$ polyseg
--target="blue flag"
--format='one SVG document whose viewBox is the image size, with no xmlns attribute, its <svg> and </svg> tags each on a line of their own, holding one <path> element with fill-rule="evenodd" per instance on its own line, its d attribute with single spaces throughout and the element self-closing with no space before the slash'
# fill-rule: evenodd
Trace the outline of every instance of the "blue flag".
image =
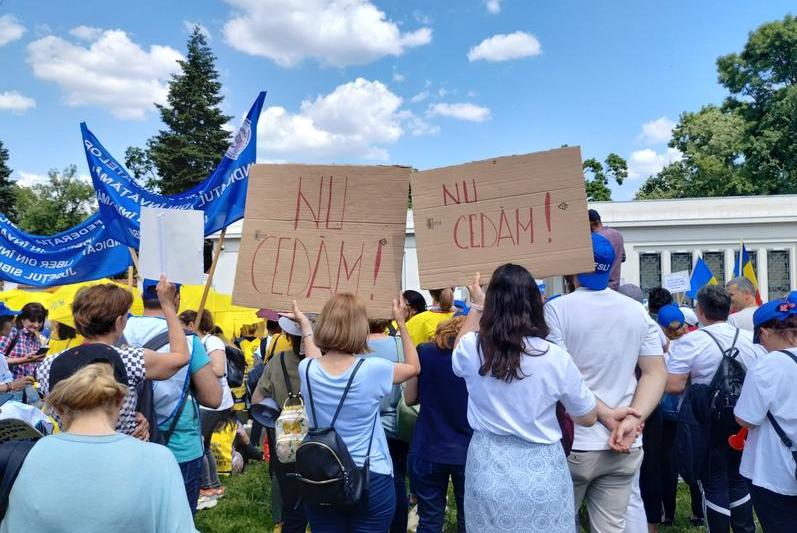
<svg viewBox="0 0 797 533">
<path fill-rule="evenodd" d="M 97 214 L 68 230 L 51 236 L 42 236 L 29 234 L 19 229 L 4 215 L 0 214 L 0 279 L 31 286 L 44 287 L 82 282 L 119 274 L 128 268 L 131 260 L 129 250 L 123 244 L 108 236 L 107 230 Z"/>
<path fill-rule="evenodd" d="M 81 128 L 86 156 L 99 205 L 100 216 L 107 228 L 109 236 L 137 249 L 140 238 L 140 207 L 201 210 L 205 212 L 205 235 L 210 235 L 243 218 L 250 166 L 256 161 L 256 149 L 257 125 L 266 93 L 261 91 L 238 130 L 232 143 L 214 172 L 204 181 L 186 192 L 168 196 L 155 194 L 138 184 L 128 173 L 105 149 L 83 122 Z"/>
<path fill-rule="evenodd" d="M 714 275 L 708 266 L 702 258 L 699 258 L 693 269 L 690 281 L 690 290 L 686 292 L 687 296 L 692 299 L 695 299 L 699 290 L 703 287 L 710 284 L 716 285 L 718 283 Z"/>
</svg>

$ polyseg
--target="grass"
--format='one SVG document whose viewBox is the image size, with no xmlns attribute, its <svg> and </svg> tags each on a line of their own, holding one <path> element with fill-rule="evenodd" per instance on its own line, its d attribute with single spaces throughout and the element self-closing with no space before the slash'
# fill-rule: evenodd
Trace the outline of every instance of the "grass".
<svg viewBox="0 0 797 533">
<path fill-rule="evenodd" d="M 271 532 L 273 528 L 271 520 L 270 505 L 270 483 L 267 466 L 262 463 L 250 464 L 244 474 L 222 480 L 226 488 L 225 496 L 215 508 L 197 512 L 196 527 L 203 533 L 237 533 L 243 531 L 250 533 L 262 533 Z M 671 528 L 660 528 L 661 533 L 698 533 L 706 530 L 692 527 L 689 521 L 690 511 L 690 498 L 688 488 L 681 483 L 678 491 L 676 526 Z M 446 533 L 456 533 L 455 513 L 452 505 L 448 511 Z M 453 494 L 448 500 L 453 502 Z"/>
</svg>

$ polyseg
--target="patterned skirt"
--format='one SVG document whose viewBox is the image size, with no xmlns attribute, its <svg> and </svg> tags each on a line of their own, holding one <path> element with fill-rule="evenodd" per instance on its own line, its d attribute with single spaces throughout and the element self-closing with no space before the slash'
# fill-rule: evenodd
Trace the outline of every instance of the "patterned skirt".
<svg viewBox="0 0 797 533">
<path fill-rule="evenodd" d="M 468 532 L 521 532 L 572 533 L 575 529 L 573 486 L 563 449 L 559 443 L 547 445 L 531 443 L 514 436 L 500 436 L 480 431 L 475 431 L 469 444 L 466 467 L 464 510 Z"/>
</svg>

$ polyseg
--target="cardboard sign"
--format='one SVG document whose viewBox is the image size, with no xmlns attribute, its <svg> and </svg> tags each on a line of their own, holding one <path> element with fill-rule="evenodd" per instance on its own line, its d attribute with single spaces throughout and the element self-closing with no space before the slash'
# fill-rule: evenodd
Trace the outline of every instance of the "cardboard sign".
<svg viewBox="0 0 797 533">
<path fill-rule="evenodd" d="M 256 165 L 251 168 L 244 221 L 233 293 L 233 303 L 252 307 L 289 310 L 295 298 L 303 311 L 318 312 L 333 294 L 347 292 L 358 294 L 367 303 L 371 317 L 390 317 L 392 301 L 400 293 L 406 224 L 407 198 L 410 168 L 388 166 Z"/>
<path fill-rule="evenodd" d="M 189 284 L 200 284 L 203 280 L 204 212 L 199 210 L 166 209 L 141 207 L 140 269 L 142 277 L 156 280 L 164 273 L 172 283 Z"/>
<path fill-rule="evenodd" d="M 663 282 L 662 286 L 672 294 L 690 291 L 691 288 L 690 275 L 689 271 L 680 271 L 663 276 Z"/>
<path fill-rule="evenodd" d="M 417 244 L 421 287 L 429 289 L 466 284 L 471 281 L 474 272 L 480 272 L 486 284 L 496 267 L 508 262 L 519 264 L 529 269 L 535 278 L 594 271 L 594 266 L 580 149 L 575 147 L 517 156 L 504 157 L 415 173 L 412 178 L 415 235 Z"/>
</svg>

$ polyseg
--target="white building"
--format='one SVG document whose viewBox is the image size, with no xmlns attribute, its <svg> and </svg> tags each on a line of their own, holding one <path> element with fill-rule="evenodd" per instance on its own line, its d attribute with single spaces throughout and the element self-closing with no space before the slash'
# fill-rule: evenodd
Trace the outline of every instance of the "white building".
<svg viewBox="0 0 797 533">
<path fill-rule="evenodd" d="M 600 212 L 604 224 L 622 232 L 625 239 L 626 262 L 622 266 L 623 283 L 639 284 L 644 290 L 661 285 L 663 276 L 673 272 L 691 270 L 698 258 L 703 258 L 721 283 L 732 278 L 735 258 L 742 240 L 755 264 L 762 299 L 775 298 L 797 288 L 797 195 L 613 202 L 599 202 L 589 205 Z M 217 291 L 232 293 L 242 224 L 238 222 L 229 227 L 214 282 Z M 417 258 L 412 213 L 408 211 L 403 278 L 403 288 L 419 288 Z M 561 280 L 549 280 L 548 293 L 561 291 Z"/>
</svg>

